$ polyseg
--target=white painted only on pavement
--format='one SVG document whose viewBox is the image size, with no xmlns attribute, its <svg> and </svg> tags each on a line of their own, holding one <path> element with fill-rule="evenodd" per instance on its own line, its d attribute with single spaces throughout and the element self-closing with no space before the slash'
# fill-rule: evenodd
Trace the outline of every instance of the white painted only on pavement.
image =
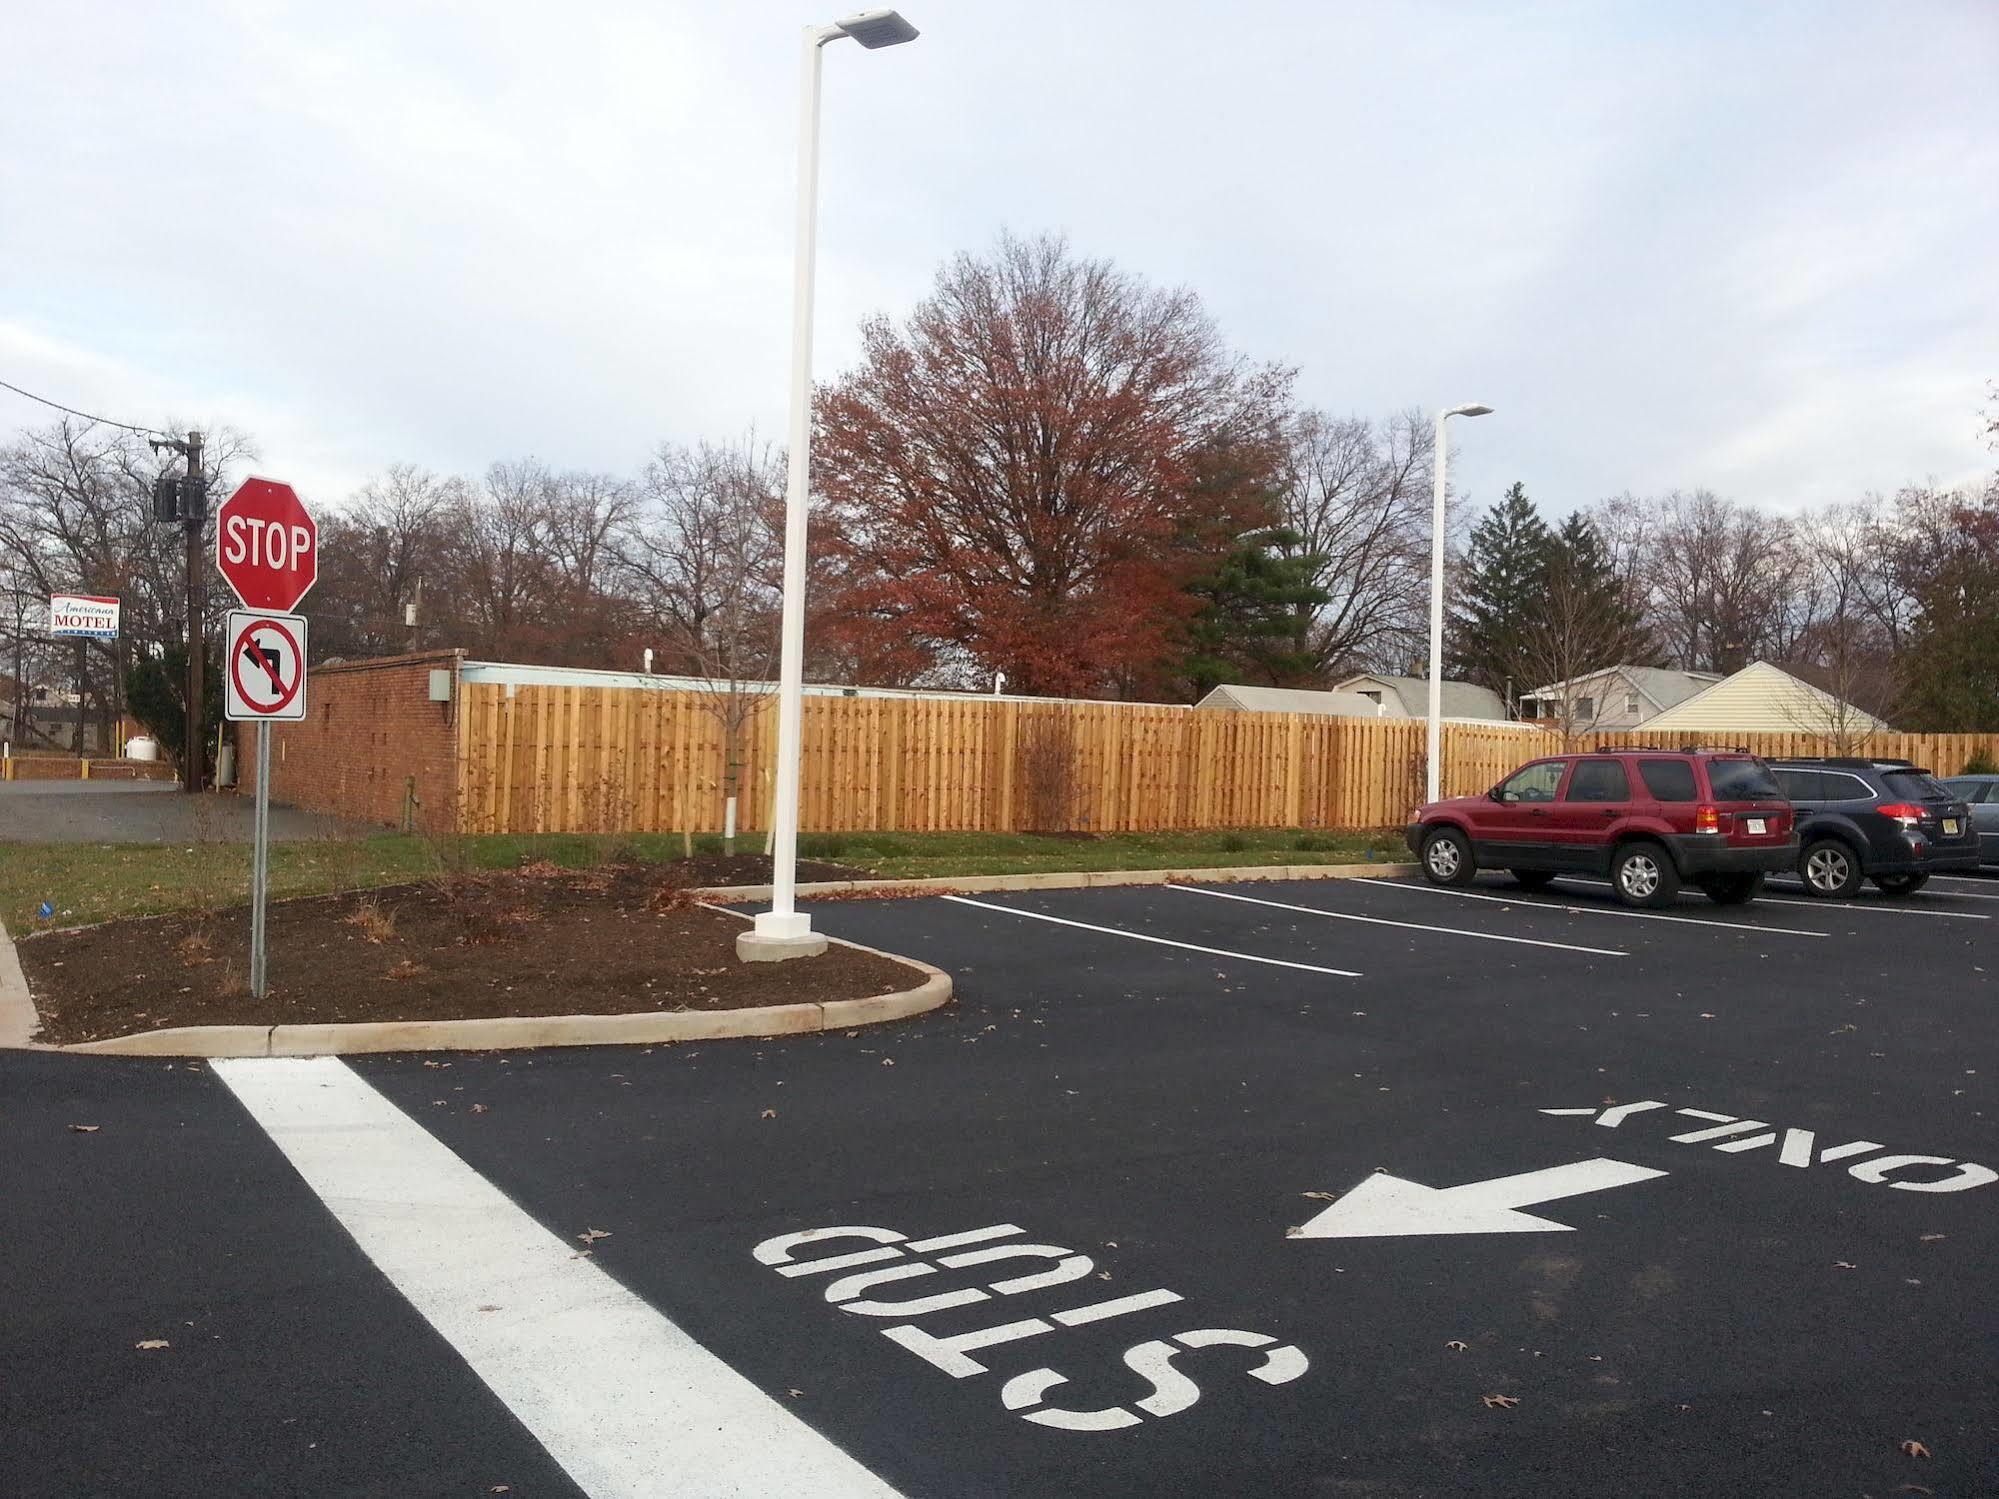
<svg viewBox="0 0 1999 1499">
<path fill-rule="evenodd" d="M 213 1067 L 365 1253 L 591 1499 L 652 1499 L 666 1494 L 714 1499 L 783 1494 L 848 1499 L 897 1499 L 897 1492 L 689 1337 L 677 1325 L 527 1214 L 337 1058 L 217 1060 Z"/>
</svg>

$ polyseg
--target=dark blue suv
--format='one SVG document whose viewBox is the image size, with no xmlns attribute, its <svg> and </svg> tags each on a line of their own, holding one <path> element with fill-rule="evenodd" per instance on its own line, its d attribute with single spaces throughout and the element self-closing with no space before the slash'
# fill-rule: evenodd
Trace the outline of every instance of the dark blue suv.
<svg viewBox="0 0 1999 1499">
<path fill-rule="evenodd" d="M 1977 870 L 1980 846 L 1968 805 L 1925 770 L 1905 760 L 1831 757 L 1779 759 L 1768 762 L 1781 788 L 1793 804 L 1800 843 L 1798 873 L 1809 895 L 1830 898 L 1851 897 L 1868 878 L 1889 895 L 1908 895 L 1919 889 L 1937 872 Z"/>
</svg>

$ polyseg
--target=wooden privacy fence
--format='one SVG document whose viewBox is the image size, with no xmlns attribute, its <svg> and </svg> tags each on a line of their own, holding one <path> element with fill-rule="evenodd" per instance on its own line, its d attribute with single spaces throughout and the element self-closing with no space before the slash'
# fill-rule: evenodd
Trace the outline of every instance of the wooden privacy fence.
<svg viewBox="0 0 1999 1499">
<path fill-rule="evenodd" d="M 1143 831 L 1243 827 L 1372 828 L 1399 824 L 1423 794 L 1424 725 L 1421 721 L 1202 711 L 1157 705 L 811 696 L 804 702 L 801 825 L 807 831 Z M 460 826 L 466 833 L 716 831 L 722 826 L 725 779 L 722 720 L 702 692 L 465 682 L 460 707 Z M 1561 749 L 1559 737 L 1535 728 L 1445 725 L 1445 794 L 1483 791 L 1525 760 Z M 766 702 L 743 730 L 738 751 L 738 827 L 752 833 L 767 826 L 775 734 L 775 706 Z M 1953 774 L 1978 741 L 1999 752 L 1999 736 L 1888 736 L 1874 753 L 1903 754 Z M 1806 735 L 1732 737 L 1766 753 L 1817 753 Z M 1644 736 L 1602 735 L 1605 744 Z"/>
</svg>

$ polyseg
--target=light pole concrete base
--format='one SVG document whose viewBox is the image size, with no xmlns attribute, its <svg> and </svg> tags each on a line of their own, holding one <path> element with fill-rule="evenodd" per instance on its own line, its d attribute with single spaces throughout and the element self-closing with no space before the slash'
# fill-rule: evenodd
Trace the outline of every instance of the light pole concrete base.
<svg viewBox="0 0 1999 1499">
<path fill-rule="evenodd" d="M 821 955 L 827 950 L 829 940 L 823 935 L 808 931 L 802 934 L 774 936 L 750 930 L 738 934 L 735 945 L 738 958 L 744 962 L 775 962 Z"/>
</svg>

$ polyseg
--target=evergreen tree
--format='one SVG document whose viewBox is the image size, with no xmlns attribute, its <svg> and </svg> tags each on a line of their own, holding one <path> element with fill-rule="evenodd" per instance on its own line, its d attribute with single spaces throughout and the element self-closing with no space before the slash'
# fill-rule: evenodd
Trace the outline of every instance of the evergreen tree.
<svg viewBox="0 0 1999 1499">
<path fill-rule="evenodd" d="M 1546 591 L 1554 537 L 1534 508 L 1521 483 L 1516 481 L 1475 527 L 1453 591 L 1448 591 L 1450 633 L 1446 653 L 1446 673 L 1505 694 L 1510 683 L 1516 692 L 1525 686 L 1527 639 Z"/>
<path fill-rule="evenodd" d="M 1302 549 L 1304 539 L 1295 531 L 1275 527 L 1242 536 L 1213 573 L 1189 586 L 1201 607 L 1186 629 L 1187 652 L 1179 668 L 1197 698 L 1225 682 L 1246 680 L 1273 685 L 1290 685 L 1308 677 L 1313 667 L 1312 655 L 1301 647 L 1301 623 L 1330 596 L 1312 581 L 1322 559 Z"/>
<path fill-rule="evenodd" d="M 1653 665 L 1657 655 L 1641 610 L 1620 579 L 1605 541 L 1593 522 L 1580 511 L 1572 513 L 1553 536 L 1547 568 L 1546 592 L 1550 599 L 1564 595 L 1563 612 L 1587 623 L 1587 634 L 1579 642 L 1575 660 L 1562 671 L 1560 680 L 1621 664 Z"/>
<path fill-rule="evenodd" d="M 143 654 L 129 664 L 126 676 L 126 711 L 154 736 L 170 760 L 186 773 L 186 690 L 188 655 L 184 645 L 168 645 L 158 654 Z M 210 644 L 203 675 L 204 721 L 211 729 L 223 721 L 222 665 L 218 651 Z M 202 782 L 212 771 L 213 745 L 202 745 Z"/>
</svg>

